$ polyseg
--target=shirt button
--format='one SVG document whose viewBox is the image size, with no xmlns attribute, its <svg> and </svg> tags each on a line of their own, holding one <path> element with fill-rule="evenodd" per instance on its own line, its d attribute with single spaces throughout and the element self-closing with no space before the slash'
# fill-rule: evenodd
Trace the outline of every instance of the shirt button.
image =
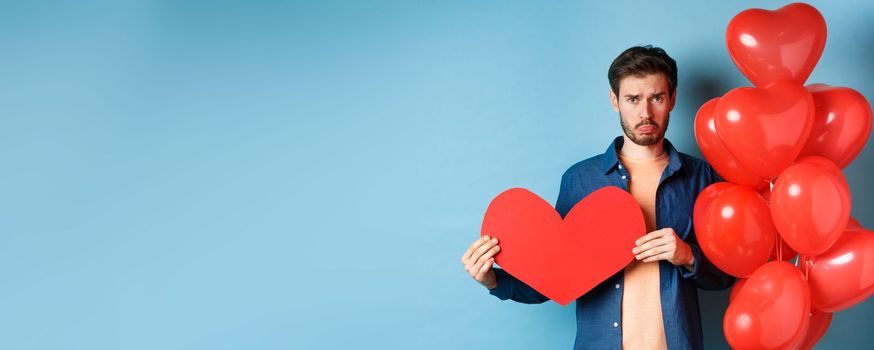
<svg viewBox="0 0 874 350">
<path fill-rule="evenodd" d="M 619 325 L 618 322 L 614 322 L 613 324 L 614 328 L 618 328 Z"/>
<path fill-rule="evenodd" d="M 622 179 L 626 179 L 628 177 L 626 175 L 622 175 L 621 177 Z"/>
<path fill-rule="evenodd" d="M 615 284 L 615 288 L 618 289 L 620 288 L 620 284 L 616 283 L 618 284 Z"/>
<path fill-rule="evenodd" d="M 620 163 L 618 166 L 619 169 L 622 169 L 623 167 Z"/>
</svg>

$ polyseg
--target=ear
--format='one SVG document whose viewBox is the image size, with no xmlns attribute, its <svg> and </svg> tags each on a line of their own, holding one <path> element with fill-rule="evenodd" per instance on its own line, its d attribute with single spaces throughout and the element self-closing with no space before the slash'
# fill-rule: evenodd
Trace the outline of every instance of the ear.
<svg viewBox="0 0 874 350">
<path fill-rule="evenodd" d="M 670 102 L 669 111 L 670 113 L 672 111 L 675 105 L 677 92 L 676 90 L 676 88 L 670 98 Z"/>
<path fill-rule="evenodd" d="M 611 87 L 609 90 L 611 103 L 613 110 L 618 113 L 619 111 L 618 102 L 618 98 L 612 89 Z"/>
</svg>

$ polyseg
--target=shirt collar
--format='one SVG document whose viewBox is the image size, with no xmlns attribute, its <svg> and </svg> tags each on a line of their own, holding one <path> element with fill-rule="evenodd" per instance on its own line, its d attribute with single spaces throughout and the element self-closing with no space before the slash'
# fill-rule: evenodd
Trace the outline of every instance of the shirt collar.
<svg viewBox="0 0 874 350">
<path fill-rule="evenodd" d="M 606 150 L 604 154 L 602 166 L 603 173 L 606 174 L 616 167 L 619 163 L 618 153 L 624 143 L 624 138 L 621 136 L 617 136 Z M 670 176 L 682 168 L 682 163 L 679 158 L 679 152 L 674 147 L 668 139 L 664 139 L 663 146 L 669 157 L 669 162 L 665 170 L 664 178 Z"/>
</svg>

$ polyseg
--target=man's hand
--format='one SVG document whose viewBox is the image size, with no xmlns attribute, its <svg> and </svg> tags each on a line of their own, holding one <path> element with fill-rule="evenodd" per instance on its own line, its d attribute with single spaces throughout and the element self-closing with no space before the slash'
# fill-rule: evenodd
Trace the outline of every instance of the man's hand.
<svg viewBox="0 0 874 350">
<path fill-rule="evenodd" d="M 664 229 L 653 231 L 640 238 L 636 242 L 636 246 L 632 251 L 637 260 L 641 260 L 644 262 L 650 262 L 662 260 L 666 260 L 677 266 L 684 266 L 690 271 L 693 269 L 694 259 L 691 249 L 685 242 L 678 237 L 672 228 L 664 228 Z"/>
<path fill-rule="evenodd" d="M 473 242 L 462 256 L 461 261 L 469 275 L 488 289 L 494 289 L 497 285 L 495 272 L 491 269 L 494 262 L 493 256 L 500 251 L 497 238 L 491 238 L 488 234 Z"/>
</svg>

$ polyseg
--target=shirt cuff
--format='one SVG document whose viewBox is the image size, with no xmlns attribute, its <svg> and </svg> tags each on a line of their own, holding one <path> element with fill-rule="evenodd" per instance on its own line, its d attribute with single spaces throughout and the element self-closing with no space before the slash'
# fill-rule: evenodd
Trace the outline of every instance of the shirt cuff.
<svg viewBox="0 0 874 350">
<path fill-rule="evenodd" d="M 701 250 L 699 246 L 695 244 L 689 244 L 690 249 L 694 257 L 693 267 L 690 272 L 686 267 L 682 266 L 677 266 L 681 271 L 681 277 L 688 279 L 694 279 L 700 276 L 701 265 L 702 259 L 702 255 Z"/>
<path fill-rule="evenodd" d="M 497 286 L 492 289 L 488 289 L 490 294 L 497 297 L 502 300 L 507 300 L 512 296 L 513 288 L 513 283 L 515 278 L 510 275 L 502 269 L 498 268 L 492 268 L 496 276 Z"/>
</svg>

